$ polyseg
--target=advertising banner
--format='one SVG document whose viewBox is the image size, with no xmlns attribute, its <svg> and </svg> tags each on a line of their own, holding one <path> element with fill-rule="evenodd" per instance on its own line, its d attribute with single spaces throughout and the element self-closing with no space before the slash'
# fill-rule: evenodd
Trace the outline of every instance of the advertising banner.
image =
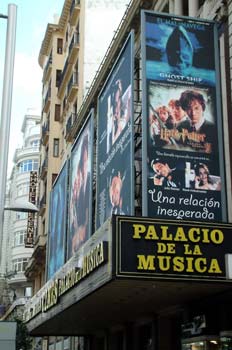
<svg viewBox="0 0 232 350">
<path fill-rule="evenodd" d="M 178 221 L 180 222 L 167 220 L 163 221 L 156 219 L 132 217 L 115 217 L 116 255 L 116 272 L 117 276 L 137 277 L 165 279 L 187 279 L 217 281 L 231 281 L 231 272 L 229 268 L 229 256 L 231 257 L 232 250 L 231 225 L 227 224 Z"/>
<path fill-rule="evenodd" d="M 148 12 L 143 12 L 143 47 L 142 51 L 143 59 L 143 173 L 143 215 L 171 219 L 179 219 L 203 221 L 226 221 L 226 208 L 224 176 L 224 165 L 222 131 L 222 125 L 220 109 L 220 93 L 218 65 L 218 56 L 216 24 L 213 22 L 181 17 L 176 17 Z"/>
<path fill-rule="evenodd" d="M 50 200 L 49 213 L 50 211 L 49 220 L 48 247 L 47 279 L 50 279 L 59 268 L 64 264 L 65 260 L 65 254 L 66 232 L 66 222 L 67 188 L 67 161 L 61 171 L 57 177 L 50 195 Z"/>
<path fill-rule="evenodd" d="M 132 32 L 129 36 L 98 98 L 98 125 L 97 148 L 97 193 L 96 228 L 100 227 L 112 214 L 117 214 L 128 215 L 133 214 L 134 202 L 133 147 L 133 79 L 134 63 L 133 54 L 134 36 Z"/>
<path fill-rule="evenodd" d="M 71 152 L 69 184 L 69 212 L 67 246 L 67 255 L 68 259 L 75 254 L 75 253 L 91 235 L 92 231 L 92 182 L 93 164 L 92 166 L 93 158 L 93 112 L 92 110 L 88 116 L 85 124 L 78 135 Z"/>
</svg>

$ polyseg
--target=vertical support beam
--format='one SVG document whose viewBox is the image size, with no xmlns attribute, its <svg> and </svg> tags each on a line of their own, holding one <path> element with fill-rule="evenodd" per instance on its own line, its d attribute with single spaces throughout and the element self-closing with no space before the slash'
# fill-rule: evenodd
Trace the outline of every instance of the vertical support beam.
<svg viewBox="0 0 232 350">
<path fill-rule="evenodd" d="M 183 0 L 175 0 L 174 3 L 174 10 L 176 15 L 183 15 Z M 193 1 L 195 0 L 191 0 Z"/>
<path fill-rule="evenodd" d="M 189 16 L 194 17 L 198 16 L 197 15 L 197 12 L 199 8 L 199 0 L 188 0 L 189 12 Z"/>
<path fill-rule="evenodd" d="M 169 0 L 169 13 L 174 14 L 174 9 L 175 11 L 174 4 L 174 0 Z"/>
</svg>

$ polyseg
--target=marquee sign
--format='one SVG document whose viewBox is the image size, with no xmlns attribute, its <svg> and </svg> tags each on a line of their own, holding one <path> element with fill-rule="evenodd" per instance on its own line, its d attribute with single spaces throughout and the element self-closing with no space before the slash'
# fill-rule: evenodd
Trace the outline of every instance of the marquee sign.
<svg viewBox="0 0 232 350">
<path fill-rule="evenodd" d="M 226 262 L 228 255 L 232 253 L 231 225 L 225 224 L 190 222 L 181 222 L 165 221 L 147 218 L 123 217 L 116 217 L 116 223 L 115 227 L 116 233 L 116 272 L 117 276 L 127 277 L 133 276 L 149 278 L 170 279 L 186 279 L 218 281 L 227 280 L 228 270 Z"/>
</svg>

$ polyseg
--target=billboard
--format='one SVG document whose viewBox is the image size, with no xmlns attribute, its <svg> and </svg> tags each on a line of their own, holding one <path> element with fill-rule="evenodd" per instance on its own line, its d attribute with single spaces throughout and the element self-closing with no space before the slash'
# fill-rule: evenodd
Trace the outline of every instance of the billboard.
<svg viewBox="0 0 232 350">
<path fill-rule="evenodd" d="M 154 13 L 150 12 L 142 12 L 142 26 L 143 107 L 143 215 L 171 219 L 226 221 L 226 206 L 224 176 L 224 166 L 220 96 L 217 38 L 217 30 L 215 22 Z"/>
<path fill-rule="evenodd" d="M 138 217 L 122 217 L 115 217 L 115 220 L 116 258 L 116 275 L 120 277 L 130 277 L 162 279 L 195 280 L 203 281 L 203 280 L 223 282 L 227 281 L 231 283 L 231 272 L 230 263 L 232 250 L 231 245 L 231 225 L 229 224 L 180 221 L 163 220 Z"/>
<path fill-rule="evenodd" d="M 133 84 L 134 60 L 133 55 L 134 35 L 132 31 L 129 36 L 116 61 L 98 98 L 98 124 L 97 147 L 97 173 L 98 175 L 96 201 L 97 201 L 96 218 L 96 228 L 100 227 L 112 214 L 124 214 L 128 215 L 133 214 L 134 203 L 133 144 Z"/>
<path fill-rule="evenodd" d="M 75 253 L 91 235 L 92 231 L 92 182 L 93 164 L 92 166 L 93 158 L 93 111 L 92 109 L 86 120 L 85 124 L 78 135 L 71 151 L 69 179 L 69 212 L 67 244 L 67 255 L 68 259 L 74 255 Z"/>
<path fill-rule="evenodd" d="M 67 175 L 68 177 L 67 161 L 63 167 L 55 181 L 54 185 L 50 194 L 49 219 L 48 245 L 47 270 L 47 279 L 50 279 L 59 268 L 64 265 L 65 259 L 66 228 L 66 224 L 67 186 Z"/>
</svg>

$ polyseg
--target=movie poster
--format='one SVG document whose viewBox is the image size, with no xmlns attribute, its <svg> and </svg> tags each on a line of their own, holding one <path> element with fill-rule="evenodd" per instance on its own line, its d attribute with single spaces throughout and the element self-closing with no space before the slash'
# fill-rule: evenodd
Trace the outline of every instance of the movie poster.
<svg viewBox="0 0 232 350">
<path fill-rule="evenodd" d="M 96 228 L 100 227 L 112 214 L 125 215 L 132 215 L 134 206 L 134 186 L 133 163 L 133 134 L 132 130 L 133 120 L 133 51 L 134 36 L 132 32 L 129 36 L 98 98 L 98 124 L 97 147 L 97 191 L 96 198 L 97 202 L 96 217 Z"/>
<path fill-rule="evenodd" d="M 216 28 L 213 22 L 170 16 L 148 12 L 143 12 L 143 88 L 145 92 L 143 102 L 143 158 L 146 163 L 143 167 L 144 180 L 143 185 L 143 215 L 173 219 L 181 219 L 203 221 L 221 221 L 226 218 L 222 216 L 224 182 L 222 143 L 218 131 L 222 129 L 220 110 L 218 103 L 217 69 L 218 53 L 215 46 L 216 38 Z"/>
<path fill-rule="evenodd" d="M 92 230 L 92 181 L 93 141 L 93 111 L 91 111 L 85 124 L 78 135 L 71 152 L 70 164 L 69 191 L 68 225 L 67 248 L 67 257 L 68 259 L 74 255 L 87 239 L 91 236 Z"/>
<path fill-rule="evenodd" d="M 48 242 L 48 252 L 47 275 L 47 279 L 50 279 L 59 268 L 64 265 L 65 259 L 65 250 L 66 228 L 66 223 L 67 183 L 67 164 L 66 162 L 57 178 L 50 195 L 50 206 Z"/>
</svg>

